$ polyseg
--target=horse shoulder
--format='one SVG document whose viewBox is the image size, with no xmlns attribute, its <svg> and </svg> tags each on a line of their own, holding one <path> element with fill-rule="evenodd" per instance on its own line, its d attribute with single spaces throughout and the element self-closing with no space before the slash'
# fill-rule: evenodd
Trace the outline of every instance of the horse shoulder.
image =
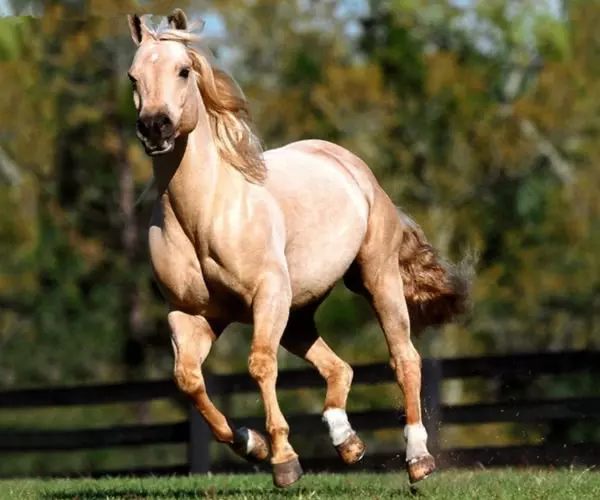
<svg viewBox="0 0 600 500">
<path fill-rule="evenodd" d="M 285 257 L 285 225 L 281 210 L 273 196 L 261 186 L 249 186 L 245 192 L 236 194 L 235 199 L 229 198 L 219 210 L 219 217 L 214 218 L 208 237 L 208 251 L 201 263 L 207 279 L 211 282 L 217 282 L 233 291 L 245 301 L 250 301 L 258 284 L 267 273 L 285 273 L 286 268 Z"/>
</svg>

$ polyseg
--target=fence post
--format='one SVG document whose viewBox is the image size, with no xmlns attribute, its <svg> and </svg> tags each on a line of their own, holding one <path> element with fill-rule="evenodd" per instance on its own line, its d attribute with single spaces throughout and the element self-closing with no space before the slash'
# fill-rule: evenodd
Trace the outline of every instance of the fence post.
<svg viewBox="0 0 600 500">
<path fill-rule="evenodd" d="M 210 447 L 212 440 L 212 434 L 208 425 L 192 403 L 189 408 L 189 415 L 188 419 L 189 425 L 188 462 L 189 474 L 205 474 L 209 472 L 211 463 L 210 458 Z M 210 372 L 204 372 L 204 377 L 207 391 L 210 398 L 215 391 L 215 380 Z"/>
<path fill-rule="evenodd" d="M 428 434 L 428 447 L 431 453 L 435 456 L 438 454 L 440 446 L 439 439 L 439 430 L 441 423 L 441 387 L 442 377 L 441 364 L 439 360 L 435 358 L 427 358 L 422 360 L 422 414 L 423 422 Z"/>
</svg>

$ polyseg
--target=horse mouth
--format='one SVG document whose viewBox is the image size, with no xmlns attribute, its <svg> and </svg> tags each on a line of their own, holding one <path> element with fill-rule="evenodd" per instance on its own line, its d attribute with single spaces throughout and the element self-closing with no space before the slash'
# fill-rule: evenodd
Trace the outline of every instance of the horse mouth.
<svg viewBox="0 0 600 500">
<path fill-rule="evenodd" d="M 163 141 L 157 145 L 153 144 L 149 144 L 148 142 L 144 141 L 143 142 L 146 154 L 150 156 L 158 156 L 166 154 L 172 151 L 174 147 L 174 141 L 170 140 L 171 141 Z"/>
</svg>

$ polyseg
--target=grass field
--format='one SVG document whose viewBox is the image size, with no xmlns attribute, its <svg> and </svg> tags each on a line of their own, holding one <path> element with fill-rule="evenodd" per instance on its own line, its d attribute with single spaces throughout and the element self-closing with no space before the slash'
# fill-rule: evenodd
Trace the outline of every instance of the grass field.
<svg viewBox="0 0 600 500">
<path fill-rule="evenodd" d="M 600 474 L 580 469 L 576 470 L 555 472 L 527 471 L 509 471 L 446 472 L 435 474 L 416 487 L 409 487 L 404 473 L 387 474 L 307 475 L 287 490 L 278 490 L 271 486 L 271 477 L 266 475 L 236 476 L 106 479 L 14 480 L 0 481 L 0 499 L 43 499 L 47 500 L 84 499 L 125 499 L 129 500 L 146 499 L 223 499 L 234 500 L 283 499 L 326 500 L 349 499 L 355 500 L 370 499 L 382 499 L 479 500 L 496 499 L 561 500 L 600 499 Z"/>
</svg>

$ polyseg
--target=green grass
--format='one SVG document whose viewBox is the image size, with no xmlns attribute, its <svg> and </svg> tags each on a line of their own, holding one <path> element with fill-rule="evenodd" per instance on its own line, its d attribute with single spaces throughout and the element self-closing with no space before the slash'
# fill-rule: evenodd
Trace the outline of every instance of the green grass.
<svg viewBox="0 0 600 500">
<path fill-rule="evenodd" d="M 434 475 L 412 489 L 408 484 L 405 473 L 329 475 L 306 475 L 296 484 L 285 490 L 275 489 L 271 483 L 271 477 L 263 474 L 236 476 L 104 479 L 8 480 L 0 482 L 0 499 L 38 499 L 53 500 L 76 499 L 125 499 L 129 500 L 148 499 L 222 499 L 233 500 L 294 499 L 328 500 L 347 499 L 355 500 L 378 499 L 481 500 L 495 499 L 560 500 L 600 499 L 600 474 L 580 469 L 567 471 L 538 471 L 534 470 L 512 471 L 443 472 Z"/>
</svg>

